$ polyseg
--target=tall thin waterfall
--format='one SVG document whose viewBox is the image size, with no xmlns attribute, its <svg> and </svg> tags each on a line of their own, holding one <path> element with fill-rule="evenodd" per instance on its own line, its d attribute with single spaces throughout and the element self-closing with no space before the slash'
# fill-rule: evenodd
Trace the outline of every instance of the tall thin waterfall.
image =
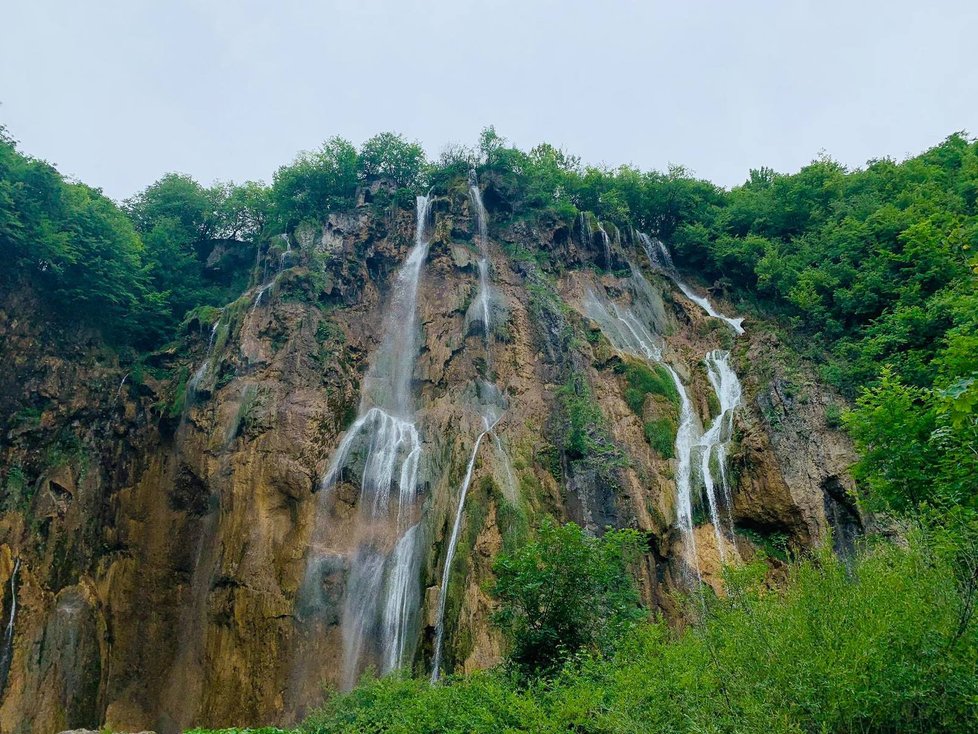
<svg viewBox="0 0 978 734">
<path fill-rule="evenodd" d="M 735 409 L 740 405 L 742 394 L 741 384 L 729 362 L 730 352 L 714 350 L 707 354 L 705 360 L 708 378 L 719 402 L 720 410 L 699 442 L 701 453 L 701 469 L 712 521 L 715 529 L 721 560 L 726 561 L 716 489 L 718 484 L 722 492 L 726 515 L 728 533 L 732 536 L 733 531 L 732 508 L 733 501 L 726 470 L 728 445 L 733 433 L 733 418 Z M 714 460 L 719 477 L 714 476 Z"/>
<path fill-rule="evenodd" d="M 205 359 L 187 382 L 187 404 L 192 403 L 201 384 L 208 375 L 211 369 L 215 338 L 217 334 L 223 318 L 223 312 L 215 322 L 211 329 Z"/>
<path fill-rule="evenodd" d="M 479 242 L 480 257 L 478 261 L 479 281 L 478 291 L 469 312 L 468 323 L 481 323 L 488 347 L 491 341 L 492 330 L 491 315 L 491 303 L 492 297 L 489 276 L 489 264 L 487 212 L 484 205 L 475 172 L 471 170 L 469 182 L 470 197 L 476 214 Z"/>
<path fill-rule="evenodd" d="M 454 521 L 447 548 L 440 590 L 435 629 L 435 643 L 431 677 L 431 683 L 437 682 L 439 678 L 443 646 L 444 630 L 444 620 L 451 569 L 457 546 L 459 534 L 462 522 L 465 502 L 472 478 L 475 463 L 481 443 L 490 432 L 495 424 L 491 424 L 488 417 L 484 415 L 483 419 L 485 428 L 475 442 L 467 467 L 461 487 Z"/>
<path fill-rule="evenodd" d="M 445 615 L 452 567 L 464 518 L 465 502 L 473 476 L 477 456 L 484 439 L 491 437 L 494 443 L 496 460 L 504 469 L 504 496 L 514 504 L 518 501 L 516 484 L 510 460 L 495 429 L 507 406 L 507 400 L 496 385 L 480 379 L 475 385 L 479 398 L 483 429 L 474 443 L 460 490 L 457 506 L 444 561 L 435 625 L 435 640 L 431 676 L 432 684 L 439 680 L 444 645 Z M 487 216 L 474 169 L 469 176 L 469 191 L 478 226 L 480 254 L 478 291 L 466 317 L 467 324 L 481 323 L 485 336 L 486 362 L 491 365 L 493 299 L 489 274 L 489 246 Z"/>
<path fill-rule="evenodd" d="M 684 295 L 696 304 L 710 316 L 724 321 L 739 335 L 743 334 L 744 330 L 742 326 L 743 318 L 731 318 L 715 310 L 709 299 L 698 295 L 679 275 L 674 265 L 670 254 L 664 243 L 657 239 L 653 240 L 647 234 L 639 232 L 638 235 L 650 264 L 655 268 L 665 273 L 676 285 Z"/>
<path fill-rule="evenodd" d="M 601 222 L 598 220 L 598 230 L 602 240 L 604 263 L 605 268 L 611 268 L 611 245 L 610 238 Z"/>
<path fill-rule="evenodd" d="M 12 661 L 13 653 L 13 643 L 17 611 L 17 579 L 21 563 L 19 556 L 15 561 L 10 580 L 11 605 L 7 623 L 4 631 L 2 647 L 0 651 L 0 696 L 4 690 Z"/>
<path fill-rule="evenodd" d="M 414 636 L 420 602 L 420 509 L 416 501 L 422 448 L 414 411 L 411 383 L 420 344 L 417 299 L 420 277 L 428 249 L 429 198 L 420 195 L 417 200 L 417 223 L 415 243 L 396 276 L 393 293 L 384 318 L 383 337 L 364 380 L 358 417 L 344 436 L 321 483 L 323 490 L 330 490 L 354 463 L 361 469 L 359 505 L 361 536 L 349 568 L 341 622 L 344 644 L 343 684 L 347 687 L 354 685 L 368 657 L 377 656 L 383 675 L 406 664 L 413 654 Z M 316 568 L 315 559 L 310 559 L 310 568 Z"/>
<path fill-rule="evenodd" d="M 677 522 L 684 539 L 683 547 L 687 565 L 695 569 L 697 577 L 701 581 L 700 571 L 696 547 L 692 510 L 692 449 L 697 440 L 698 421 L 687 391 L 678 374 L 670 365 L 664 364 L 674 382 L 680 397 L 680 416 L 675 445 L 677 464 L 676 480 L 677 492 Z"/>
</svg>

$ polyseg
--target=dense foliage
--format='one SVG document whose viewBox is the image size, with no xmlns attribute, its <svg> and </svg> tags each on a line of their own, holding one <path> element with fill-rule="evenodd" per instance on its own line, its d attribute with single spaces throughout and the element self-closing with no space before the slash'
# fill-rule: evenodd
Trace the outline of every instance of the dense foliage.
<svg viewBox="0 0 978 734">
<path fill-rule="evenodd" d="M 628 530 L 609 531 L 600 537 L 592 536 L 573 523 L 561 527 L 545 520 L 534 540 L 510 554 L 499 554 L 493 565 L 495 580 L 492 592 L 500 605 L 493 618 L 507 636 L 510 646 L 509 659 L 522 676 L 533 676 L 554 671 L 579 652 L 609 652 L 644 614 L 639 608 L 638 592 L 628 572 L 629 565 L 636 563 L 640 553 L 638 533 Z"/>
<path fill-rule="evenodd" d="M 978 677 L 975 663 L 978 638 L 974 624 L 959 632 L 964 609 L 949 558 L 916 534 L 907 549 L 883 543 L 866 551 L 849 567 L 828 553 L 793 565 L 782 593 L 772 593 L 764 581 L 763 564 L 749 566 L 730 576 L 728 598 L 708 600 L 698 623 L 681 633 L 659 624 L 643 625 L 612 657 L 577 657 L 553 680 L 527 684 L 502 669 L 455 679 L 435 688 L 420 680 L 391 678 L 374 681 L 332 701 L 301 728 L 313 732 L 591 732 L 595 733 L 696 732 L 965 732 L 978 730 Z"/>
<path fill-rule="evenodd" d="M 129 317 L 155 314 L 159 305 L 149 287 L 149 280 L 145 271 L 143 246 L 131 223 L 115 205 L 98 191 L 80 183 L 67 182 L 47 163 L 21 155 L 10 138 L 0 129 L 0 256 L 5 264 L 0 281 L 8 287 L 19 277 L 30 278 L 58 310 L 90 320 L 101 319 L 107 324 L 113 336 L 133 337 L 135 325 Z"/>
<path fill-rule="evenodd" d="M 202 306 L 219 307 L 235 300 L 255 279 L 256 249 L 266 248 L 271 235 L 290 231 L 304 221 L 324 221 L 331 212 L 352 208 L 358 187 L 382 180 L 386 185 L 375 198 L 380 202 L 405 202 L 427 175 L 428 167 L 422 148 L 388 132 L 368 140 L 359 151 L 344 139 L 330 139 L 317 151 L 303 154 L 276 172 L 272 185 L 217 183 L 207 188 L 184 174 L 170 173 L 118 206 L 96 189 L 66 180 L 51 165 L 19 153 L 15 142 L 0 127 L 0 253 L 8 265 L 0 277 L 8 286 L 29 283 L 50 308 L 52 317 L 64 324 L 82 323 L 100 329 L 111 342 L 152 350 L 173 337 L 186 316 Z"/>
</svg>

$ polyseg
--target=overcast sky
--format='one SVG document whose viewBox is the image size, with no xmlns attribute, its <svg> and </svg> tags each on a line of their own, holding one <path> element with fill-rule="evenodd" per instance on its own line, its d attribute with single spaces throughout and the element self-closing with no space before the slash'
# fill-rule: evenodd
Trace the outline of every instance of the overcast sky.
<svg viewBox="0 0 978 734">
<path fill-rule="evenodd" d="M 521 148 L 550 141 L 589 162 L 663 169 L 673 162 L 726 186 L 742 183 L 752 166 L 793 172 L 823 151 L 848 165 L 861 165 L 869 158 L 917 153 L 959 129 L 978 134 L 978 0 L 790 1 L 755 2 L 516 0 L 350 0 L 346 2 L 275 0 L 4 0 L 0 36 L 0 119 L 26 152 L 57 164 L 61 170 L 122 199 L 170 171 L 189 172 L 201 181 L 269 179 L 277 167 L 335 134 L 359 143 L 377 132 L 391 129 L 421 142 L 435 156 L 450 142 L 472 143 L 488 123 Z"/>
</svg>

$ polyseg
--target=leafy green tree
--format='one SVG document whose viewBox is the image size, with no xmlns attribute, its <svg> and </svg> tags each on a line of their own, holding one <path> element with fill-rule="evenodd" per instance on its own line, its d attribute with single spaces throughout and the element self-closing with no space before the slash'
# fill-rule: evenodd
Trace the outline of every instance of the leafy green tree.
<svg viewBox="0 0 978 734">
<path fill-rule="evenodd" d="M 904 385 L 890 369 L 885 368 L 879 384 L 863 392 L 858 399 L 856 409 L 845 417 L 845 422 L 861 454 L 860 459 L 854 468 L 855 477 L 867 484 L 870 497 L 882 507 L 899 511 L 916 510 L 924 501 L 934 499 L 935 484 L 932 480 L 936 457 L 929 440 L 936 426 L 936 418 L 926 390 Z"/>
<path fill-rule="evenodd" d="M 421 186 L 427 162 L 424 150 L 417 142 L 408 142 L 400 135 L 386 131 L 371 138 L 364 143 L 359 152 L 359 172 L 361 179 L 366 180 L 379 177 L 388 180 L 398 189 L 403 188 L 413 189 Z"/>
<path fill-rule="evenodd" d="M 143 264 L 143 245 L 125 214 L 98 190 L 79 183 L 68 183 L 51 165 L 21 154 L 12 139 L 0 127 L 0 253 L 6 265 L 0 277 L 8 287 L 19 280 L 32 285 L 64 322 L 88 321 L 113 339 L 130 339 L 141 333 L 141 319 L 158 312 L 159 302 L 148 289 L 148 281 Z"/>
<path fill-rule="evenodd" d="M 275 174 L 270 194 L 271 204 L 276 226 L 287 231 L 303 221 L 324 221 L 330 212 L 350 208 L 354 202 L 360 169 L 358 153 L 353 145 L 342 138 L 335 137 L 326 141 L 319 151 L 300 154 L 292 164 L 279 168 Z"/>
<path fill-rule="evenodd" d="M 510 554 L 499 555 L 492 566 L 497 580 L 491 591 L 501 606 L 493 618 L 507 636 L 510 644 L 510 659 L 523 674 L 531 676 L 551 674 L 577 652 L 610 653 L 616 644 L 644 615 L 638 605 L 638 593 L 628 567 L 639 557 L 639 534 L 629 530 L 608 531 L 601 537 L 592 536 L 572 522 L 561 527 L 547 519 L 540 528 L 536 540 Z"/>
</svg>

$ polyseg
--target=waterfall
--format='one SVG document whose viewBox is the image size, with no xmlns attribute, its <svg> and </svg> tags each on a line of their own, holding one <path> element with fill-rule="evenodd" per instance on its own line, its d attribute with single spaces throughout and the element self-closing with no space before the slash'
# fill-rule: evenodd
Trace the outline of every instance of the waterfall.
<svg viewBox="0 0 978 734">
<path fill-rule="evenodd" d="M 606 269 L 611 269 L 611 245 L 609 237 L 601 222 L 598 220 L 598 230 L 601 236 L 604 256 L 604 265 Z"/>
<path fill-rule="evenodd" d="M 364 380 L 358 416 L 341 441 L 322 480 L 323 496 L 339 481 L 354 459 L 361 460 L 359 507 L 361 536 L 349 567 L 341 623 L 344 644 L 343 685 L 352 688 L 364 664 L 367 651 L 376 649 L 382 675 L 403 666 L 412 656 L 413 633 L 420 604 L 419 513 L 416 501 L 422 447 L 414 412 L 411 384 L 420 343 L 417 303 L 420 276 L 428 249 L 429 197 L 418 196 L 415 243 L 396 276 L 383 327 L 383 337 Z M 322 559 L 310 557 L 308 573 L 315 573 Z"/>
<path fill-rule="evenodd" d="M 729 363 L 730 352 L 714 350 L 707 354 L 705 360 L 708 378 L 719 402 L 720 411 L 700 440 L 701 458 L 701 469 L 711 515 L 717 537 L 717 542 L 721 560 L 726 561 L 718 507 L 719 499 L 716 495 L 716 485 L 720 485 L 727 516 L 727 528 L 731 538 L 733 531 L 732 508 L 732 496 L 726 472 L 727 446 L 733 434 L 733 415 L 742 398 L 742 389 L 736 374 Z M 715 457 L 719 478 L 713 475 L 713 461 Z"/>
<path fill-rule="evenodd" d="M 187 384 L 187 395 L 186 406 L 188 407 L 193 402 L 200 385 L 208 374 L 212 365 L 212 354 L 216 336 L 221 320 L 220 316 L 212 326 L 208 342 L 208 346 L 205 359 L 191 377 Z"/>
<path fill-rule="evenodd" d="M 677 521 L 684 540 L 683 547 L 687 565 L 695 569 L 698 581 L 702 581 L 697 554 L 692 513 L 692 449 L 697 439 L 697 424 L 696 415 L 687 391 L 678 374 L 670 365 L 664 364 L 665 369 L 669 372 L 680 395 L 680 418 L 675 445 L 677 464 L 676 480 L 677 496 Z"/>
<path fill-rule="evenodd" d="M 676 285 L 685 296 L 692 301 L 711 317 L 719 319 L 727 323 L 739 336 L 745 332 L 742 326 L 743 318 L 731 318 L 715 310 L 709 299 L 698 295 L 678 274 L 668 250 L 663 242 L 657 239 L 653 241 L 647 234 L 639 232 L 639 237 L 646 255 L 652 267 L 665 273 Z"/>
<path fill-rule="evenodd" d="M 251 308 L 249 312 L 249 315 L 254 313 L 262 303 L 265 293 L 269 291 L 274 284 L 274 278 L 273 280 L 264 284 L 258 289 Z"/>
<path fill-rule="evenodd" d="M 580 226 L 582 241 L 585 250 L 589 249 L 593 238 L 593 233 L 590 225 L 590 221 L 583 210 L 580 214 Z"/>
<path fill-rule="evenodd" d="M 435 683 L 439 679 L 443 644 L 444 630 L 444 619 L 451 568 L 455 554 L 462 520 L 465 501 L 471 482 L 476 459 L 482 440 L 492 429 L 488 419 L 484 417 L 485 430 L 478 437 L 472 451 L 461 488 L 455 517 L 447 548 L 440 590 L 435 629 L 435 643 L 431 677 L 431 682 Z"/>
<path fill-rule="evenodd" d="M 492 327 L 491 320 L 491 289 L 488 270 L 489 265 L 487 213 L 484 206 L 474 169 L 470 174 L 469 188 L 470 196 L 476 216 L 479 240 L 480 257 L 478 261 L 479 284 L 477 293 L 469 312 L 475 311 L 467 320 L 471 323 L 480 322 L 484 332 L 488 349 L 491 342 Z"/>
<path fill-rule="evenodd" d="M 689 565 L 695 569 L 699 578 L 699 572 L 693 530 L 692 505 L 693 490 L 692 483 L 692 453 L 698 439 L 698 423 L 696 414 L 685 386 L 676 370 L 662 359 L 662 351 L 646 328 L 631 310 L 598 296 L 590 289 L 585 296 L 584 306 L 585 314 L 599 325 L 602 331 L 616 349 L 640 358 L 648 362 L 661 364 L 671 376 L 680 397 L 680 413 L 675 445 L 677 467 L 675 480 L 677 493 L 677 523 L 683 536 L 683 544 Z"/>
<path fill-rule="evenodd" d="M 506 474 L 504 494 L 508 500 L 515 503 L 517 499 L 516 483 L 513 474 L 511 464 L 498 435 L 493 430 L 506 408 L 507 401 L 497 386 L 485 380 L 479 380 L 476 385 L 482 407 L 481 412 L 484 429 L 476 439 L 465 471 L 444 561 L 435 625 L 435 638 L 431 677 L 431 683 L 439 680 L 444 643 L 444 622 L 450 577 L 464 515 L 465 502 L 472 479 L 477 455 L 484 439 L 489 435 L 493 438 L 497 457 L 504 467 Z M 478 229 L 480 256 L 478 263 L 479 279 L 477 294 L 466 316 L 466 324 L 481 323 L 485 336 L 486 364 L 491 365 L 492 329 L 492 296 L 489 275 L 489 248 L 487 214 L 484 206 L 475 171 L 471 170 L 469 178 L 469 191 Z"/>
<path fill-rule="evenodd" d="M 17 611 L 17 579 L 21 562 L 19 556 L 15 561 L 10 580 L 11 605 L 7 623 L 4 633 L 2 650 L 0 650 L 0 696 L 2 694 L 6 684 L 13 655 L 13 644 Z"/>
</svg>

